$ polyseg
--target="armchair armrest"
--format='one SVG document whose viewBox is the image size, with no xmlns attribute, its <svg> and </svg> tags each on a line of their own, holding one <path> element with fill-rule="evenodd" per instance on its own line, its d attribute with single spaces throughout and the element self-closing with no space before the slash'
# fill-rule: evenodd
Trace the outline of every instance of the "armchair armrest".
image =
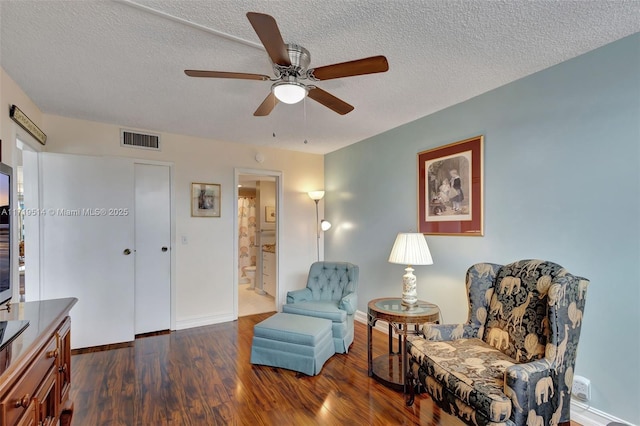
<svg viewBox="0 0 640 426">
<path fill-rule="evenodd" d="M 312 292 L 308 287 L 303 289 L 295 290 L 287 292 L 287 304 L 291 303 L 295 303 L 312 300 Z"/>
<path fill-rule="evenodd" d="M 443 324 L 425 323 L 422 330 L 423 334 L 427 340 L 438 341 L 443 341 L 454 340 L 464 338 L 474 338 L 477 334 L 477 329 L 467 324 Z"/>
<path fill-rule="evenodd" d="M 553 383 L 552 365 L 544 358 L 529 363 L 515 364 L 506 368 L 504 375 L 504 392 L 512 401 L 514 407 L 515 421 L 516 424 L 526 424 L 530 409 L 537 412 L 536 408 L 540 405 L 542 401 L 546 402 L 555 396 L 553 391 L 558 387 Z M 569 395 L 564 395 L 565 399 Z"/>
<path fill-rule="evenodd" d="M 340 299 L 338 307 L 343 310 L 347 312 L 347 314 L 352 315 L 354 314 L 357 308 L 357 293 L 350 293 Z"/>
</svg>

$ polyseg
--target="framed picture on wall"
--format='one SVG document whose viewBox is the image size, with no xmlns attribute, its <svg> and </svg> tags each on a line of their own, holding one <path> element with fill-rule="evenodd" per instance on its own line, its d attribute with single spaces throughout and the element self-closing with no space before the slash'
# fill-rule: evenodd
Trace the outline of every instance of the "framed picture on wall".
<svg viewBox="0 0 640 426">
<path fill-rule="evenodd" d="M 418 153 L 418 227 L 420 233 L 434 235 L 483 236 L 483 136 L 477 136 L 472 138 Z"/>
<path fill-rule="evenodd" d="M 275 206 L 266 206 L 265 209 L 265 222 L 275 222 L 276 220 Z"/>
<path fill-rule="evenodd" d="M 220 184 L 202 183 L 191 183 L 191 217 L 220 217 L 221 199 L 221 188 Z"/>
</svg>

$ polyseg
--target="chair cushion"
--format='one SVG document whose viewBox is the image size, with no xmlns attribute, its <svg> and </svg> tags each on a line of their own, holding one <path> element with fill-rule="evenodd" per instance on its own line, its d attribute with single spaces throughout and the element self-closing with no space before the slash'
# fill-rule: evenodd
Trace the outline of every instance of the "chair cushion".
<svg viewBox="0 0 640 426">
<path fill-rule="evenodd" d="M 347 321 L 347 314 L 344 310 L 338 309 L 338 301 L 309 301 L 305 302 L 301 302 L 283 305 L 283 312 L 287 313 L 327 319 L 340 323 Z"/>
<path fill-rule="evenodd" d="M 504 394 L 504 372 L 508 366 L 514 365 L 516 361 L 478 338 L 453 340 L 448 342 L 434 341 L 429 341 L 422 338 L 410 338 L 409 343 L 411 356 L 415 358 L 423 369 L 436 380 L 427 381 L 428 392 L 435 398 L 442 397 L 442 388 L 447 389 L 466 404 L 475 408 L 491 421 L 497 423 L 506 421 L 511 417 L 512 400 Z"/>
</svg>

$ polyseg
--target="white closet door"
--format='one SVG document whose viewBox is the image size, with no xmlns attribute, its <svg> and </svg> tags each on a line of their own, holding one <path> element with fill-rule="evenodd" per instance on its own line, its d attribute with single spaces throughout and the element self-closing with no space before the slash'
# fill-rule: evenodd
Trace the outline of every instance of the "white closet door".
<svg viewBox="0 0 640 426">
<path fill-rule="evenodd" d="M 77 297 L 79 301 L 71 311 L 73 323 L 72 348 L 88 347 L 134 340 L 134 165 L 130 159 L 110 158 L 42 153 L 40 166 L 41 190 L 42 279 L 43 299 L 66 297 Z"/>
<path fill-rule="evenodd" d="M 171 237 L 171 225 L 170 170 L 169 166 L 142 164 L 135 164 L 135 240 L 136 244 L 135 265 L 135 333 L 139 334 L 170 329 L 170 321 Z"/>
</svg>

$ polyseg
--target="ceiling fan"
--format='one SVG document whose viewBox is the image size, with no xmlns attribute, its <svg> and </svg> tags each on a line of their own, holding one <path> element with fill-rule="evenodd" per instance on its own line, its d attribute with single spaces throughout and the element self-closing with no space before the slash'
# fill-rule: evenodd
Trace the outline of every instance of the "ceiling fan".
<svg viewBox="0 0 640 426">
<path fill-rule="evenodd" d="M 300 80 L 322 81 L 338 78 L 384 72 L 389 69 L 387 59 L 383 56 L 376 56 L 340 63 L 314 68 L 308 68 L 310 61 L 310 54 L 308 50 L 298 44 L 285 44 L 275 20 L 272 16 L 260 13 L 248 12 L 247 17 L 265 48 L 273 64 L 275 78 L 261 74 L 198 70 L 184 70 L 186 75 L 192 77 L 223 78 L 268 81 L 273 82 L 270 93 L 255 111 L 254 116 L 268 116 L 279 101 L 290 104 L 296 103 L 302 100 L 307 96 L 341 115 L 349 113 L 354 107 L 338 98 L 312 84 L 302 84 Z"/>
</svg>

